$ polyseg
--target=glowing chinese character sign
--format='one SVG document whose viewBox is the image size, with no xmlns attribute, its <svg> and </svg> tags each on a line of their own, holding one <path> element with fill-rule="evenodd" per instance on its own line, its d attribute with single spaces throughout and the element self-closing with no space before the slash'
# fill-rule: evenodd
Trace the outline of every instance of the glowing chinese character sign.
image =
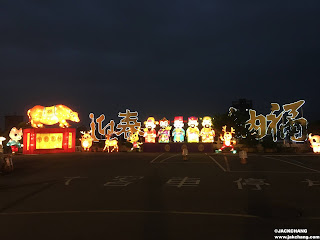
<svg viewBox="0 0 320 240">
<path fill-rule="evenodd" d="M 116 134 L 117 136 L 121 136 L 119 135 L 124 134 L 124 138 L 127 140 L 131 132 L 136 132 L 138 128 L 142 127 L 141 126 L 141 122 L 137 122 L 138 118 L 138 112 L 131 112 L 131 111 L 127 109 L 125 113 L 120 113 L 119 112 L 118 117 L 122 118 L 119 124 L 117 124 L 116 128 L 119 129 L 120 129 Z"/>
<path fill-rule="evenodd" d="M 257 115 L 255 110 L 250 109 L 249 114 L 250 118 L 246 123 L 246 125 L 249 125 L 248 130 L 251 131 L 257 131 L 258 139 L 262 139 L 264 137 L 268 134 L 272 135 L 274 141 L 276 142 L 279 134 L 281 139 L 284 139 L 290 137 L 291 140 L 295 142 L 304 142 L 307 138 L 307 134 L 306 130 L 307 126 L 307 121 L 304 117 L 297 118 L 299 114 L 298 110 L 302 107 L 305 102 L 304 100 L 300 100 L 291 104 L 286 104 L 282 106 L 283 109 L 280 113 L 280 107 L 278 103 L 271 103 L 271 113 L 265 116 L 261 115 Z"/>
<path fill-rule="evenodd" d="M 90 126 L 91 130 L 92 137 L 94 142 L 98 142 L 99 140 L 96 136 L 96 123 L 98 124 L 98 128 L 97 129 L 99 134 L 103 136 L 114 134 L 118 136 L 122 135 L 123 134 L 125 139 L 128 139 L 132 133 L 139 131 L 139 133 L 138 134 L 142 136 L 143 134 L 140 130 L 141 126 L 141 122 L 138 122 L 138 112 L 131 112 L 131 111 L 127 109 L 125 113 L 118 112 L 118 117 L 122 118 L 120 122 L 120 123 L 116 125 L 116 129 L 119 131 L 115 131 L 115 124 L 114 120 L 111 120 L 108 124 L 103 127 L 103 122 L 105 119 L 105 114 L 101 114 L 95 121 L 95 117 L 93 113 L 90 113 L 89 116 L 91 120 Z"/>
</svg>

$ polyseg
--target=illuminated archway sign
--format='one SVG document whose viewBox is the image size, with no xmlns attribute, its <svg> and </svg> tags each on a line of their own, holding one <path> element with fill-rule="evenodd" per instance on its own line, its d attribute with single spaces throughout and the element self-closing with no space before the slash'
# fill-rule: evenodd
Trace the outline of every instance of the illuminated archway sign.
<svg viewBox="0 0 320 240">
<path fill-rule="evenodd" d="M 29 120 L 33 128 L 24 129 L 23 132 L 24 137 L 23 140 L 23 146 L 24 144 L 23 153 L 26 154 L 55 153 L 68 152 L 75 152 L 75 144 L 76 130 L 73 128 L 67 128 L 71 125 L 66 121 L 69 120 L 75 122 L 79 122 L 80 120 L 77 112 L 72 111 L 71 109 L 64 105 L 56 105 L 48 107 L 38 105 L 28 110 L 27 115 L 28 113 Z M 55 124 L 59 124 L 60 128 L 44 128 L 44 125 L 53 125 Z"/>
<path fill-rule="evenodd" d="M 257 115 L 256 111 L 251 109 L 249 111 L 250 119 L 246 122 L 246 126 L 250 126 L 248 128 L 249 131 L 257 131 L 257 139 L 261 139 L 268 135 L 272 135 L 274 143 L 278 140 L 278 135 L 280 135 L 280 138 L 283 139 L 290 135 L 290 139 L 294 142 L 303 142 L 307 140 L 307 120 L 303 117 L 298 117 L 299 113 L 299 109 L 304 105 L 305 101 L 304 100 L 300 100 L 291 104 L 286 104 L 282 106 L 283 109 L 280 113 L 280 105 L 277 103 L 271 103 L 271 113 L 265 116 L 261 114 Z"/>
</svg>

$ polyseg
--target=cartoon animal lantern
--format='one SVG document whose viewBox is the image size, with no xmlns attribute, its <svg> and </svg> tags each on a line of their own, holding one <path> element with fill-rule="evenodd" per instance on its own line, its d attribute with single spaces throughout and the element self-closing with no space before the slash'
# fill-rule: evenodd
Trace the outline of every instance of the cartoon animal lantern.
<svg viewBox="0 0 320 240">
<path fill-rule="evenodd" d="M 144 123 L 146 127 L 144 130 L 144 135 L 146 144 L 147 143 L 155 143 L 156 136 L 157 136 L 155 128 L 158 123 L 158 122 L 155 121 L 154 117 L 149 117 Z"/>
<path fill-rule="evenodd" d="M 309 140 L 314 153 L 320 153 L 320 136 L 318 135 L 314 135 L 313 137 L 311 132 L 309 135 Z"/>
<path fill-rule="evenodd" d="M 11 138 L 7 144 L 7 146 L 10 146 L 13 154 L 16 154 L 14 153 L 18 152 L 19 148 L 24 147 L 22 146 L 24 145 L 19 142 L 22 138 L 23 132 L 21 127 L 19 130 L 15 127 L 13 127 L 10 132 L 9 135 L 10 139 Z"/>
<path fill-rule="evenodd" d="M 200 132 L 198 127 L 198 118 L 193 116 L 192 116 L 188 118 L 188 126 L 186 134 L 187 138 L 187 141 L 190 143 L 198 143 L 199 141 L 199 132 Z"/>
<path fill-rule="evenodd" d="M 234 151 L 233 143 L 234 144 L 236 143 L 236 141 L 231 139 L 233 138 L 232 134 L 236 133 L 235 132 L 234 128 L 231 127 L 231 131 L 229 132 L 228 133 L 226 129 L 227 127 L 228 126 L 224 126 L 222 129 L 223 133 L 224 132 L 223 136 L 221 133 L 220 138 L 223 142 L 223 146 L 218 150 L 221 151 L 225 148 L 228 147 L 232 148 L 230 150 L 230 151 Z"/>
<path fill-rule="evenodd" d="M 202 128 L 200 133 L 202 142 L 205 143 L 212 143 L 214 142 L 215 132 L 212 127 L 212 121 L 211 117 L 207 116 L 205 116 L 202 121 L 202 124 L 203 128 Z"/>
<path fill-rule="evenodd" d="M 117 138 L 111 139 L 110 138 L 112 134 L 112 133 L 110 134 L 106 134 L 105 146 L 103 150 L 104 152 L 107 149 L 108 154 L 110 151 L 110 147 L 111 149 L 112 147 L 111 152 L 116 151 L 114 152 L 118 152 L 119 148 L 118 147 L 118 143 Z"/>
<path fill-rule="evenodd" d="M 0 153 L 3 153 L 3 147 L 2 142 L 6 140 L 6 138 L 2 136 L 0 136 Z"/>
<path fill-rule="evenodd" d="M 169 143 L 170 139 L 170 131 L 172 127 L 169 125 L 170 123 L 171 122 L 164 117 L 165 118 L 161 119 L 159 124 L 160 126 L 160 130 L 158 132 L 158 142 L 161 143 Z"/>
<path fill-rule="evenodd" d="M 82 137 L 80 138 L 81 144 L 82 147 L 84 151 L 89 151 L 92 145 L 93 141 L 93 139 L 91 135 L 91 131 L 85 132 L 86 131 L 81 131 Z"/>
<path fill-rule="evenodd" d="M 174 129 L 172 132 L 173 140 L 175 142 L 184 142 L 185 132 L 184 128 L 183 130 L 184 125 L 183 118 L 182 116 L 176 116 L 174 119 L 174 124 L 173 124 L 175 128 Z"/>
<path fill-rule="evenodd" d="M 131 149 L 132 152 L 135 148 L 136 149 L 140 151 L 140 145 L 143 143 L 139 142 L 139 136 L 140 128 L 139 126 L 138 130 L 133 133 L 130 130 L 130 134 L 129 137 L 127 141 L 129 141 L 133 145 Z"/>
<path fill-rule="evenodd" d="M 71 109 L 64 105 L 56 105 L 48 107 L 37 105 L 30 109 L 29 109 L 27 113 L 29 117 L 29 121 L 31 122 L 32 127 L 36 128 L 43 127 L 44 123 L 46 125 L 53 125 L 59 123 L 59 126 L 63 128 L 68 127 L 69 127 L 69 125 L 66 120 L 69 120 L 75 122 L 79 122 L 80 120 L 78 116 L 78 113 L 71 110 Z"/>
</svg>

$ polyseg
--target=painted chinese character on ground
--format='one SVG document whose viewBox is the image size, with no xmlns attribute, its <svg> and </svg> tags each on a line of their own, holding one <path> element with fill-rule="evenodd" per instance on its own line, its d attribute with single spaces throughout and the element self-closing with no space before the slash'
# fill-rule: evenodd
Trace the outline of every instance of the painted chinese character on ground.
<svg viewBox="0 0 320 240">
<path fill-rule="evenodd" d="M 179 177 L 175 177 L 168 180 L 166 184 L 170 186 L 174 186 L 179 188 L 182 187 L 196 186 L 199 185 L 200 181 L 200 178 Z"/>
<path fill-rule="evenodd" d="M 249 188 L 252 190 L 259 190 L 263 189 L 260 187 L 266 185 L 270 185 L 270 184 L 265 182 L 265 179 L 257 179 L 251 178 L 245 179 L 239 178 L 238 180 L 234 181 L 237 185 L 238 189 L 242 190 L 243 188 L 243 186 L 254 186 L 254 188 Z"/>
<path fill-rule="evenodd" d="M 308 187 L 310 187 L 320 185 L 319 181 L 313 181 L 309 179 L 304 179 L 306 180 L 301 182 L 305 182 L 308 183 Z"/>
<path fill-rule="evenodd" d="M 121 187 L 121 186 L 124 187 L 129 185 L 143 178 L 143 176 L 117 176 L 110 181 L 105 183 L 104 186 Z"/>
</svg>

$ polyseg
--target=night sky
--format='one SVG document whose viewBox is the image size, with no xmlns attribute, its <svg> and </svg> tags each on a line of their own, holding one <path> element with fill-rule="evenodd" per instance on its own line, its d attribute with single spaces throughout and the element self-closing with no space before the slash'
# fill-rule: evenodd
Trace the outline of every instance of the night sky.
<svg viewBox="0 0 320 240">
<path fill-rule="evenodd" d="M 114 118 L 118 122 L 117 113 L 127 108 L 138 111 L 143 121 L 150 114 L 158 119 L 164 117 L 171 119 L 176 115 L 182 115 L 186 118 L 191 115 L 202 116 L 226 112 L 234 100 L 244 97 L 253 101 L 254 109 L 264 114 L 269 113 L 270 102 L 277 102 L 282 105 L 302 99 L 306 100 L 303 110 L 306 118 L 313 120 L 320 119 L 319 97 L 320 47 L 320 0 L 300 1 L 237 1 L 193 1 L 188 0 L 150 1 L 127 0 L 111 1 L 22 1 L 16 0 L 1 2 L 0 26 L 1 30 L 0 46 L 1 100 L 0 123 L 3 124 L 3 116 L 14 114 L 26 116 L 26 111 L 35 105 L 51 106 L 57 104 L 64 104 L 77 111 L 83 123 L 89 123 L 88 113 L 93 112 L 98 116 L 103 113 L 108 117 Z"/>
</svg>

